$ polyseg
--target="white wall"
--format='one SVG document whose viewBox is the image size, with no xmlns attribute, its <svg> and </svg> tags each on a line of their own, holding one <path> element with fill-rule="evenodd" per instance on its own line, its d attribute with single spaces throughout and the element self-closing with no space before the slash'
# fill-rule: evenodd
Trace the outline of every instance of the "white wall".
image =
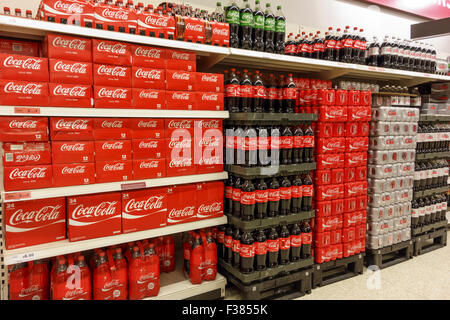
<svg viewBox="0 0 450 320">
<path fill-rule="evenodd" d="M 382 37 L 386 34 L 404 38 L 409 38 L 410 34 L 410 24 L 423 22 L 427 20 L 416 16 L 354 0 L 261 0 L 264 6 L 266 2 L 270 2 L 274 10 L 278 4 L 283 5 L 283 11 L 287 19 L 287 31 L 297 34 L 299 25 L 304 26 L 306 32 L 314 32 L 318 30 L 325 32 L 329 26 L 342 28 L 346 25 L 355 26 L 365 29 L 366 33 L 370 40 L 375 35 Z M 8 6 L 12 9 L 18 7 L 23 10 L 28 9 L 32 9 L 34 14 L 38 8 L 39 0 L 1 0 L 1 7 Z M 438 51 L 438 55 L 443 58 L 450 54 L 450 36 L 423 41 L 435 45 Z M 186 1 L 176 0 L 171 0 L 178 3 L 188 3 L 193 6 L 213 11 L 217 0 L 190 0 Z M 141 2 L 148 4 L 158 5 L 163 0 L 134 0 L 135 4 Z M 222 4 L 226 5 L 230 0 L 221 0 Z M 250 3 L 254 4 L 254 0 L 250 0 Z M 243 2 L 238 0 L 238 4 Z"/>
</svg>

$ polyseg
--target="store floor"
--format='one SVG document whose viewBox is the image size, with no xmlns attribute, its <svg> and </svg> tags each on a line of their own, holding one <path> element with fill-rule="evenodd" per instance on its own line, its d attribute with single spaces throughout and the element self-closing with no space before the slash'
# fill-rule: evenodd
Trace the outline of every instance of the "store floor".
<svg viewBox="0 0 450 320">
<path fill-rule="evenodd" d="M 337 299 L 350 300 L 390 300 L 394 299 L 407 300 L 417 299 L 420 300 L 434 300 L 441 299 L 450 300 L 450 245 L 422 255 L 401 263 L 382 270 L 378 274 L 365 269 L 364 274 L 326 286 L 313 289 L 311 294 L 299 298 L 299 300 L 333 300 Z M 226 294 L 226 299 L 242 299 L 235 287 L 227 287 Z"/>
</svg>

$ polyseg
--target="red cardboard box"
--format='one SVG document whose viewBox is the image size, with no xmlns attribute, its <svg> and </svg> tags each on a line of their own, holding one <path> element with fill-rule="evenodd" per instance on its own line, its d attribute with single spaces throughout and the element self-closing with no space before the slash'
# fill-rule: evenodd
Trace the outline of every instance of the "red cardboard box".
<svg viewBox="0 0 450 320">
<path fill-rule="evenodd" d="M 131 88 L 124 88 L 101 86 L 94 86 L 94 108 L 117 108 L 124 109 L 131 108 L 132 93 Z"/>
<path fill-rule="evenodd" d="M 41 13 L 45 21 L 49 21 L 57 23 L 72 25 L 78 25 L 84 27 L 92 28 L 94 24 L 94 8 L 93 3 L 87 1 L 77 0 L 44 0 L 41 8 L 43 12 Z"/>
<path fill-rule="evenodd" d="M 162 178 L 166 176 L 166 159 L 146 159 L 144 160 L 133 160 L 133 180 L 148 179 Z"/>
<path fill-rule="evenodd" d="M 140 88 L 153 89 L 164 90 L 166 87 L 165 83 L 166 79 L 166 73 L 164 69 L 157 69 L 142 67 L 132 66 L 132 84 L 133 88 Z"/>
<path fill-rule="evenodd" d="M 166 53 L 166 49 L 157 47 L 153 47 L 141 45 L 136 45 L 132 44 L 131 47 L 132 66 L 136 66 L 149 68 L 160 69 L 165 69 Z"/>
<path fill-rule="evenodd" d="M 326 185 L 331 183 L 331 170 L 317 170 L 315 176 L 315 181 L 316 185 Z"/>
<path fill-rule="evenodd" d="M 127 118 L 94 118 L 94 140 L 127 140 L 131 139 L 131 132 L 132 120 Z"/>
<path fill-rule="evenodd" d="M 86 163 L 90 163 L 94 162 L 94 141 L 52 141 L 52 160 L 54 164 Z"/>
<path fill-rule="evenodd" d="M 35 165 L 31 166 L 26 166 L 4 167 L 4 191 L 11 191 L 33 189 L 46 188 L 51 187 L 53 183 L 52 176 L 52 165 Z"/>
<path fill-rule="evenodd" d="M 347 138 L 348 137 L 353 137 L 360 136 L 359 133 L 358 128 L 359 130 L 359 122 L 347 122 L 346 125 L 346 130 L 345 130 Z"/>
<path fill-rule="evenodd" d="M 30 82 L 48 82 L 49 78 L 48 59 L 46 58 L 34 57 L 12 54 L 0 53 L 0 79 L 12 80 L 16 80 Z"/>
<path fill-rule="evenodd" d="M 177 137 L 181 137 L 193 139 L 194 135 L 194 120 L 188 119 L 165 119 L 165 138 L 171 138 L 174 133 Z"/>
<path fill-rule="evenodd" d="M 111 192 L 99 194 L 67 197 L 68 232 L 69 241 L 77 241 L 103 237 L 117 235 L 121 233 L 121 192 Z"/>
<path fill-rule="evenodd" d="M 327 217 L 332 215 L 332 208 L 331 201 L 317 201 L 316 204 L 316 217 L 321 217 L 319 218 Z"/>
<path fill-rule="evenodd" d="M 203 136 L 207 135 L 216 136 L 222 136 L 223 134 L 223 123 L 221 119 L 197 119 L 195 120 L 194 121 L 194 131 L 195 133 L 197 129 L 201 129 Z"/>
<path fill-rule="evenodd" d="M 98 163 L 98 161 L 113 161 L 117 160 L 120 161 L 131 160 L 132 158 L 131 153 L 132 155 L 131 148 L 131 140 L 95 140 L 95 159 Z"/>
<path fill-rule="evenodd" d="M 360 95 L 361 95 L 359 90 L 349 90 L 348 93 L 348 106 L 356 106 L 360 105 Z"/>
<path fill-rule="evenodd" d="M 132 139 L 137 139 L 154 138 L 156 139 L 165 138 L 165 124 L 164 119 L 137 118 L 131 120 L 131 129 Z"/>
<path fill-rule="evenodd" d="M 370 127 L 368 122 L 358 122 L 358 135 L 361 136 L 369 136 Z"/>
<path fill-rule="evenodd" d="M 321 154 L 317 155 L 317 169 L 324 169 L 343 168 L 344 166 L 344 154 L 340 153 L 342 154 Z"/>
<path fill-rule="evenodd" d="M 142 11 L 137 14 L 138 34 L 140 35 L 154 37 L 158 38 L 173 39 L 175 38 L 175 19 L 173 16 L 165 15 L 158 14 L 157 12 L 150 12 Z"/>
<path fill-rule="evenodd" d="M 365 166 L 367 163 L 367 152 L 352 152 L 348 153 L 345 153 L 345 166 L 346 168 L 355 167 Z"/>
<path fill-rule="evenodd" d="M 345 198 L 344 201 L 345 209 L 344 209 L 346 213 L 350 213 L 356 211 L 357 203 L 357 198 L 355 197 L 348 197 L 350 198 Z"/>
<path fill-rule="evenodd" d="M 124 87 L 131 87 L 132 79 L 131 67 L 126 67 L 114 65 L 100 64 L 93 64 L 93 81 L 96 86 Z"/>
<path fill-rule="evenodd" d="M 330 245 L 331 243 L 331 232 L 318 232 L 320 233 L 315 233 L 314 238 L 314 243 L 315 247 L 320 248 L 322 248 Z"/>
<path fill-rule="evenodd" d="M 93 107 L 93 97 L 92 86 L 88 85 L 65 84 L 49 83 L 49 105 L 53 107 L 68 107 L 85 108 L 89 108 Z"/>
<path fill-rule="evenodd" d="M 348 107 L 348 121 L 362 121 L 367 122 L 371 120 L 371 108 L 366 106 L 362 106 L 354 107 Z"/>
<path fill-rule="evenodd" d="M 197 91 L 196 80 L 196 73 L 194 72 L 183 71 L 173 70 L 166 70 L 166 90 L 173 91 Z"/>
<path fill-rule="evenodd" d="M 50 146 L 50 142 L 34 143 L 23 143 L 17 142 L 15 143 L 3 143 L 3 166 L 25 166 L 42 165 L 51 164 L 52 160 Z"/>
<path fill-rule="evenodd" d="M 217 182 L 206 182 L 197 184 L 197 201 L 196 205 L 197 209 L 197 220 L 214 218 L 223 216 L 223 198 L 224 186 L 223 182 Z"/>
<path fill-rule="evenodd" d="M 331 201 L 332 215 L 340 215 L 344 213 L 345 209 L 345 199 L 337 199 Z"/>
<path fill-rule="evenodd" d="M 86 140 L 93 140 L 93 120 L 88 118 L 60 118 L 50 117 L 50 126 L 51 140 L 65 141 L 66 140 L 75 140 L 79 141 Z"/>
<path fill-rule="evenodd" d="M 203 92 L 210 92 L 223 93 L 224 91 L 224 78 L 223 74 L 205 73 L 201 73 L 197 72 L 196 75 L 195 81 L 197 86 L 196 90 Z"/>
<path fill-rule="evenodd" d="M 166 108 L 169 110 L 197 110 L 197 103 L 196 99 L 197 97 L 196 93 L 192 92 L 184 91 L 166 91 Z"/>
<path fill-rule="evenodd" d="M 323 106 L 319 108 L 319 121 L 336 122 L 346 122 L 347 120 L 347 107 L 329 106 Z"/>
<path fill-rule="evenodd" d="M 126 161 L 98 161 L 95 163 L 96 167 L 96 183 L 102 183 L 132 180 L 132 163 L 131 159 Z"/>
<path fill-rule="evenodd" d="M 103 40 L 99 39 L 93 39 L 92 42 L 93 62 L 101 64 L 115 64 L 121 66 L 131 66 L 131 48 L 129 44 L 121 42 Z"/>
<path fill-rule="evenodd" d="M 227 23 L 223 23 L 212 21 L 212 32 L 213 30 L 212 39 L 212 45 L 220 46 L 225 47 L 229 47 L 230 31 L 229 24 Z"/>
<path fill-rule="evenodd" d="M 183 223 L 192 222 L 197 220 L 197 201 L 196 184 L 190 184 L 188 185 L 179 185 L 173 186 L 168 188 L 168 197 L 167 224 L 171 225 Z"/>
<path fill-rule="evenodd" d="M 196 98 L 197 104 L 196 109 L 199 110 L 203 110 L 220 111 L 224 110 L 224 94 L 222 93 L 200 92 L 196 92 Z"/>
<path fill-rule="evenodd" d="M 53 164 L 53 187 L 61 187 L 68 186 L 85 185 L 95 183 L 95 168 L 94 163 L 72 163 L 70 164 Z"/>
<path fill-rule="evenodd" d="M 357 197 L 357 210 L 360 211 L 365 211 L 367 207 L 367 197 L 368 196 L 365 195 Z"/>
<path fill-rule="evenodd" d="M 166 69 L 175 70 L 179 70 L 192 72 L 196 72 L 196 53 L 192 52 L 183 51 L 175 50 L 170 50 L 168 49 L 166 53 Z"/>
<path fill-rule="evenodd" d="M 48 34 L 42 43 L 43 44 L 42 49 L 43 49 L 42 56 L 47 57 L 51 59 L 62 59 L 74 61 L 85 62 L 92 62 L 92 43 L 91 39 L 88 39 L 60 34 Z"/>
<path fill-rule="evenodd" d="M 49 102 L 48 83 L 46 82 L 33 82 L 13 80 L 0 80 L 0 105 L 19 106 L 48 106 Z"/>
<path fill-rule="evenodd" d="M 344 182 L 344 170 L 346 169 L 332 169 L 331 172 L 331 184 L 340 184 Z"/>
<path fill-rule="evenodd" d="M 355 241 L 355 237 L 356 233 L 355 232 L 355 228 L 344 228 L 342 234 L 342 241 L 343 243 L 347 243 L 350 242 Z"/>
<path fill-rule="evenodd" d="M 122 192 L 122 227 L 123 233 L 127 233 L 152 229 L 166 226 L 166 216 L 168 209 L 168 201 L 167 188 L 153 188 L 127 192 Z"/>
<path fill-rule="evenodd" d="M 166 147 L 163 139 L 132 139 L 133 160 L 154 159 L 160 159 L 166 157 Z"/>
<path fill-rule="evenodd" d="M 324 138 L 318 139 L 317 144 L 317 153 L 321 154 L 328 153 L 332 153 L 332 154 L 345 152 L 346 142 L 345 138 L 341 138 L 335 137 L 337 138 Z"/>
<path fill-rule="evenodd" d="M 338 185 L 333 185 L 317 186 L 317 200 L 321 201 L 337 199 L 345 197 L 344 196 L 344 186 L 341 184 L 336 184 Z"/>
<path fill-rule="evenodd" d="M 360 181 L 358 182 L 346 183 L 345 186 L 345 197 L 363 196 L 367 194 L 367 181 Z"/>
<path fill-rule="evenodd" d="M 16 54 L 35 57 L 39 56 L 39 41 L 25 40 L 14 39 L 0 38 L 0 53 L 12 54 Z"/>
<path fill-rule="evenodd" d="M 164 90 L 149 89 L 133 88 L 132 91 L 132 108 L 139 109 L 156 109 L 160 110 L 162 109 L 166 109 L 166 91 Z"/>
<path fill-rule="evenodd" d="M 112 31 L 121 32 L 129 34 L 137 34 L 137 16 L 135 10 L 131 10 L 127 7 L 123 6 L 111 5 L 107 3 L 97 3 L 94 7 L 95 28 L 100 29 Z"/>
<path fill-rule="evenodd" d="M 50 82 L 61 84 L 60 83 L 72 84 L 93 85 L 93 68 L 92 63 L 86 62 L 82 62 L 66 60 L 58 59 L 49 59 Z"/>
<path fill-rule="evenodd" d="M 5 142 L 30 141 L 49 141 L 48 126 L 48 118 L 44 117 L 0 117 L 0 141 Z"/>
<path fill-rule="evenodd" d="M 356 168 L 354 167 L 346 167 L 344 171 L 344 183 L 351 182 L 355 182 L 356 180 Z"/>
<path fill-rule="evenodd" d="M 368 137 L 348 137 L 346 138 L 345 139 L 345 152 L 361 152 L 368 151 L 369 140 Z"/>
<path fill-rule="evenodd" d="M 189 17 L 184 17 L 185 26 L 184 35 L 184 40 L 188 42 L 198 43 L 202 44 L 205 43 L 205 22 L 201 19 L 199 19 L 195 17 L 191 17 L 187 16 Z"/>
<path fill-rule="evenodd" d="M 57 241 L 62 240 L 66 238 L 66 224 L 65 197 L 51 198 L 27 201 L 22 201 L 4 204 L 4 219 L 5 231 L 6 249 L 9 250 Z"/>
<path fill-rule="evenodd" d="M 365 166 L 361 166 L 363 167 L 357 167 L 355 173 L 355 177 L 356 181 L 366 181 L 367 179 L 367 167 Z"/>
<path fill-rule="evenodd" d="M 318 138 L 329 138 L 333 137 L 333 123 L 323 122 L 318 122 L 316 128 L 316 133 Z"/>
<path fill-rule="evenodd" d="M 333 245 L 340 244 L 342 240 L 342 229 L 338 229 L 330 231 L 330 244 Z"/>
</svg>

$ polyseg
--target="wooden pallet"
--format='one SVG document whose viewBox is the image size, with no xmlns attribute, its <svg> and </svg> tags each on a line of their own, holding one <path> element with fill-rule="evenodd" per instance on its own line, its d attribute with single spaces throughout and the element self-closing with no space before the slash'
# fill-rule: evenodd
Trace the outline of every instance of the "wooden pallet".
<svg viewBox="0 0 450 320">
<path fill-rule="evenodd" d="M 332 261 L 327 262 L 320 264 L 315 264 L 313 269 L 312 286 L 313 289 L 319 287 L 327 285 L 350 278 L 358 275 L 363 274 L 364 260 L 365 253 L 364 252 L 348 257 Z"/>
<path fill-rule="evenodd" d="M 366 255 L 364 261 L 366 266 L 376 265 L 381 269 L 412 259 L 413 255 L 414 244 L 413 240 L 409 240 L 403 242 L 386 247 L 378 249 L 366 249 Z"/>
<path fill-rule="evenodd" d="M 443 228 L 421 235 L 414 237 L 414 256 L 416 256 L 433 251 L 434 250 L 441 248 L 447 245 L 447 228 L 443 226 Z"/>
</svg>

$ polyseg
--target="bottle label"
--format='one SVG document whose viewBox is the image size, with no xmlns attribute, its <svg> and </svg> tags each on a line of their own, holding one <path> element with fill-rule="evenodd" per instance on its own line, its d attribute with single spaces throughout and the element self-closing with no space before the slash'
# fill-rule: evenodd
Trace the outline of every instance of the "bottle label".
<svg viewBox="0 0 450 320">
<path fill-rule="evenodd" d="M 309 44 L 305 43 L 304 42 L 301 46 L 300 52 L 306 53 L 310 52 L 310 48 Z"/>
<path fill-rule="evenodd" d="M 226 96 L 227 97 L 240 97 L 240 85 L 234 84 L 230 84 L 225 86 Z"/>
<path fill-rule="evenodd" d="M 278 97 L 278 93 L 277 88 L 269 88 L 268 93 L 268 98 L 271 100 L 276 100 Z"/>
<path fill-rule="evenodd" d="M 220 243 L 224 244 L 224 240 L 225 236 L 224 232 L 218 232 L 217 235 L 217 242 Z"/>
<path fill-rule="evenodd" d="M 233 239 L 232 242 L 233 243 L 232 250 L 234 252 L 240 252 L 240 240 L 237 240 Z"/>
<path fill-rule="evenodd" d="M 291 194 L 292 198 L 301 198 L 303 193 L 303 189 L 302 186 L 291 186 Z"/>
<path fill-rule="evenodd" d="M 265 255 L 267 253 L 266 242 L 255 242 L 255 254 L 258 255 Z"/>
<path fill-rule="evenodd" d="M 258 138 L 256 137 L 245 137 L 245 151 L 254 151 L 258 149 Z"/>
<path fill-rule="evenodd" d="M 343 45 L 341 40 L 338 40 L 336 43 L 336 50 L 338 50 L 342 49 Z"/>
<path fill-rule="evenodd" d="M 304 136 L 294 136 L 293 143 L 293 148 L 299 149 L 304 147 Z"/>
<path fill-rule="evenodd" d="M 293 137 L 291 136 L 282 136 L 281 139 L 281 144 L 280 149 L 291 149 L 293 146 Z"/>
<path fill-rule="evenodd" d="M 285 33 L 286 31 L 286 21 L 283 19 L 277 19 L 275 25 L 275 32 L 280 33 Z"/>
<path fill-rule="evenodd" d="M 417 209 L 412 209 L 411 213 L 412 217 L 418 217 L 419 215 L 419 210 Z"/>
<path fill-rule="evenodd" d="M 267 240 L 266 249 L 267 247 L 267 252 L 278 252 L 279 250 L 279 243 L 278 239 L 274 240 Z"/>
<path fill-rule="evenodd" d="M 233 240 L 231 236 L 225 236 L 224 239 L 224 243 L 226 248 L 232 248 L 233 244 Z"/>
<path fill-rule="evenodd" d="M 264 86 L 253 86 L 253 96 L 254 98 L 258 98 L 265 99 L 266 97 L 266 90 Z"/>
<path fill-rule="evenodd" d="M 378 56 L 380 54 L 380 50 L 379 47 L 373 47 L 369 49 L 369 56 Z"/>
<path fill-rule="evenodd" d="M 336 41 L 332 39 L 328 39 L 330 40 L 326 40 L 324 46 L 326 47 L 324 48 L 331 49 L 335 49 L 336 47 Z"/>
<path fill-rule="evenodd" d="M 399 56 L 404 57 L 405 55 L 405 50 L 402 48 L 400 48 L 399 51 Z"/>
<path fill-rule="evenodd" d="M 420 171 L 415 171 L 414 174 L 414 180 L 418 181 L 419 179 L 420 181 Z"/>
<path fill-rule="evenodd" d="M 249 244 L 251 245 L 245 244 L 240 244 L 240 257 L 245 258 L 250 258 L 254 257 L 255 253 L 255 248 L 254 244 Z"/>
<path fill-rule="evenodd" d="M 240 201 L 242 205 L 254 205 L 255 203 L 255 192 L 241 192 L 241 197 Z"/>
<path fill-rule="evenodd" d="M 367 47 L 367 42 L 363 41 L 360 41 L 360 45 L 359 46 L 360 50 L 366 51 Z"/>
<path fill-rule="evenodd" d="M 356 49 L 361 49 L 361 41 L 359 40 L 355 40 L 353 44 L 353 48 Z"/>
<path fill-rule="evenodd" d="M 311 244 L 312 242 L 312 234 L 311 232 L 309 233 L 303 233 L 301 234 L 302 240 L 302 244 Z"/>
<path fill-rule="evenodd" d="M 259 29 L 264 29 L 265 20 L 264 16 L 260 15 L 255 15 L 254 18 L 254 28 Z"/>
<path fill-rule="evenodd" d="M 381 55 L 388 55 L 392 54 L 392 48 L 390 47 L 382 47 L 381 50 Z"/>
<path fill-rule="evenodd" d="M 398 47 L 394 47 L 392 50 L 392 54 L 395 55 L 399 55 L 399 48 Z"/>
<path fill-rule="evenodd" d="M 269 142 L 269 137 L 264 136 L 262 137 L 258 137 L 258 150 L 268 150 L 269 148 L 270 143 Z"/>
<path fill-rule="evenodd" d="M 292 44 L 291 45 L 287 45 L 285 48 L 285 53 L 287 54 L 292 53 L 296 53 L 297 51 L 297 46 Z"/>
<path fill-rule="evenodd" d="M 236 188 L 233 188 L 233 190 L 232 197 L 233 201 L 237 201 L 240 202 L 241 196 L 241 190 Z"/>
<path fill-rule="evenodd" d="M 256 190 L 255 195 L 255 202 L 258 203 L 266 203 L 268 201 L 268 197 L 269 193 L 268 190 Z"/>
<path fill-rule="evenodd" d="M 316 43 L 315 45 L 314 43 L 313 50 L 315 52 L 323 52 L 325 49 L 325 47 L 323 43 Z"/>
<path fill-rule="evenodd" d="M 226 22 L 230 24 L 235 24 L 239 25 L 240 23 L 240 12 L 237 10 L 228 10 L 226 13 Z"/>
<path fill-rule="evenodd" d="M 314 148 L 314 136 L 304 136 L 303 143 L 304 148 Z"/>
<path fill-rule="evenodd" d="M 312 197 L 313 195 L 313 186 L 311 185 L 303 185 L 302 189 L 303 197 Z"/>
<path fill-rule="evenodd" d="M 343 47 L 346 48 L 353 48 L 354 40 L 352 39 L 345 39 L 343 42 Z"/>
<path fill-rule="evenodd" d="M 278 88 L 277 91 L 277 100 L 283 100 L 283 88 Z"/>
<path fill-rule="evenodd" d="M 280 250 L 289 250 L 291 246 L 290 241 L 290 237 L 286 238 L 279 238 L 279 246 Z"/>
<path fill-rule="evenodd" d="M 300 247 L 302 243 L 302 239 L 301 234 L 297 234 L 299 235 L 291 235 L 290 238 L 290 246 L 292 247 L 296 247 L 296 248 Z"/>
<path fill-rule="evenodd" d="M 280 200 L 280 193 L 279 189 L 269 189 L 268 192 L 268 199 L 269 201 L 273 201 L 275 202 Z"/>
<path fill-rule="evenodd" d="M 252 98 L 253 96 L 253 86 L 251 85 L 241 85 L 240 88 L 240 97 L 243 98 Z"/>
<path fill-rule="evenodd" d="M 281 187 L 280 190 L 280 200 L 287 200 L 291 199 L 291 187 Z"/>
<path fill-rule="evenodd" d="M 254 23 L 254 19 L 253 14 L 252 12 L 242 12 L 240 16 L 240 25 L 243 26 L 248 26 L 252 27 Z"/>
<path fill-rule="evenodd" d="M 264 29 L 267 31 L 275 31 L 275 19 L 272 17 L 270 17 L 265 19 L 265 24 Z"/>
<path fill-rule="evenodd" d="M 228 199 L 232 199 L 233 192 L 233 188 L 229 186 L 225 187 L 225 198 Z"/>
</svg>

